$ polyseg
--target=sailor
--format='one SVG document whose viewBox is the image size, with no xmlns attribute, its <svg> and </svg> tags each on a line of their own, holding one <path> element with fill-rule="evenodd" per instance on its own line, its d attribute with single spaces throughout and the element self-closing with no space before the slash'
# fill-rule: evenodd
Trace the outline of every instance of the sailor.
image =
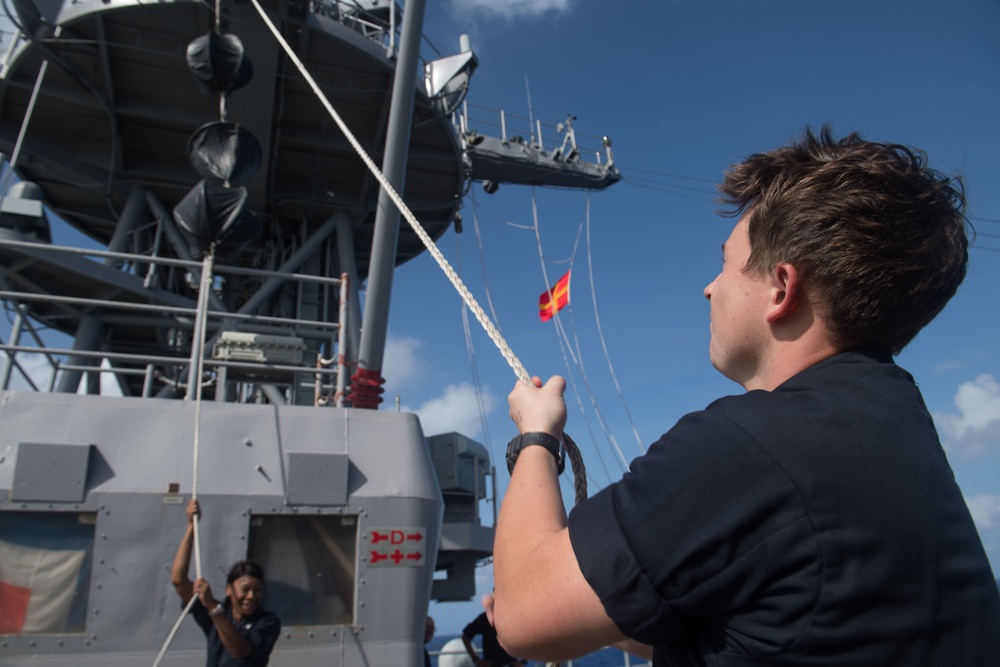
<svg viewBox="0 0 1000 667">
<path fill-rule="evenodd" d="M 703 292 L 710 303 L 711 365 L 746 390 L 684 417 L 634 462 L 623 479 L 576 506 L 567 519 L 558 482 L 560 443 L 567 416 L 562 377 L 515 386 L 509 396 L 510 414 L 520 433 L 507 449 L 511 480 L 501 509 L 495 539 L 495 624 L 504 647 L 534 660 L 563 660 L 621 641 L 655 665 L 955 665 L 985 667 L 1000 665 L 1000 596 L 983 547 L 915 382 L 893 359 L 953 296 L 966 274 L 968 237 L 962 183 L 928 169 L 924 153 L 904 146 L 869 142 L 854 134 L 838 140 L 826 127 L 777 150 L 753 156 L 729 169 L 720 188 L 737 222 L 723 248 L 723 268 Z"/>
<path fill-rule="evenodd" d="M 193 582 L 188 577 L 194 534 L 194 517 L 201 514 L 197 500 L 192 499 L 186 507 L 187 528 L 174 559 L 171 580 L 185 608 L 193 596 L 198 596 L 190 610 L 193 618 L 205 634 L 208 642 L 206 667 L 265 667 L 268 663 L 269 657 L 280 631 L 280 619 L 260 606 L 263 592 L 264 572 L 260 565 L 253 561 L 239 560 L 229 571 L 225 588 L 226 597 L 220 602 L 216 600 L 209 584 L 203 577 Z"/>
</svg>

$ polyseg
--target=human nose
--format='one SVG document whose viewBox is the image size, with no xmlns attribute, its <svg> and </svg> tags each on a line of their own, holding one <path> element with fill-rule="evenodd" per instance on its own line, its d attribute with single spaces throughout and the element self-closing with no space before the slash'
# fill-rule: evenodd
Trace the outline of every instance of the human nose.
<svg viewBox="0 0 1000 667">
<path fill-rule="evenodd" d="M 711 295 L 715 284 L 718 278 L 714 278 L 703 290 L 703 294 L 707 300 L 711 301 Z"/>
</svg>

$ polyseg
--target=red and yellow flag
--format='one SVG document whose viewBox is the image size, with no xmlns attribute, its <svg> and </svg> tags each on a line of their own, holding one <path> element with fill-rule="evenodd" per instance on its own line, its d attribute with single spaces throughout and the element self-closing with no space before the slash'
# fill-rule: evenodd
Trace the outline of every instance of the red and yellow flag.
<svg viewBox="0 0 1000 667">
<path fill-rule="evenodd" d="M 569 303 L 570 275 L 572 271 L 568 271 L 551 289 L 539 296 L 539 316 L 542 321 L 548 321 L 560 310 Z"/>
</svg>

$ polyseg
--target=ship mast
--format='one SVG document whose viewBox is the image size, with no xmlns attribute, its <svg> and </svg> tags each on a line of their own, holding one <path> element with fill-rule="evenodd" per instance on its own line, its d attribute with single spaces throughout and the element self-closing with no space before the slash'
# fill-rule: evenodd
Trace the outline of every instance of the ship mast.
<svg viewBox="0 0 1000 667">
<path fill-rule="evenodd" d="M 352 406 L 375 409 L 381 401 L 383 379 L 381 373 L 387 332 L 392 283 L 399 232 L 400 214 L 391 200 L 385 188 L 381 186 L 379 194 L 360 346 L 357 372 L 352 378 Z M 425 0 L 407 0 L 403 19 L 399 58 L 395 71 L 388 124 L 388 131 L 382 171 L 395 191 L 402 193 L 410 140 L 415 90 L 415 81 L 425 4 Z"/>
</svg>

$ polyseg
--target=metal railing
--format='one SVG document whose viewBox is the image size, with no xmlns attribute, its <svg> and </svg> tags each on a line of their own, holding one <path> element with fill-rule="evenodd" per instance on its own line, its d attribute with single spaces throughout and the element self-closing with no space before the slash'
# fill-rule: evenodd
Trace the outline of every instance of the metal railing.
<svg viewBox="0 0 1000 667">
<path fill-rule="evenodd" d="M 53 391 L 57 374 L 68 370 L 100 375 L 108 373 L 121 379 L 126 376 L 145 375 L 141 396 L 150 397 L 155 379 L 178 387 L 187 384 L 180 375 L 190 364 L 191 332 L 198 311 L 195 306 L 170 305 L 160 302 L 167 295 L 176 303 L 178 294 L 143 288 L 141 276 L 134 274 L 139 282 L 120 300 L 0 288 L 0 301 L 9 304 L 13 317 L 6 342 L 0 338 L 0 389 L 8 390 L 15 372 L 34 391 Z M 226 331 L 278 334 L 327 343 L 344 352 L 348 293 L 346 275 L 338 278 L 218 265 L 212 275 L 234 275 L 293 283 L 312 283 L 339 288 L 339 321 L 331 322 L 211 309 L 206 311 L 208 332 L 215 336 L 202 353 L 211 352 L 211 343 Z M 298 364 L 213 358 L 204 360 L 214 377 L 209 382 L 224 382 L 228 370 L 262 378 L 287 377 L 280 383 L 295 390 L 308 385 L 317 393 L 313 404 L 342 404 L 348 375 L 344 353 L 332 354 L 325 360 L 317 353 Z M 173 341 L 159 354 L 126 352 L 119 350 L 57 347 L 45 332 L 45 319 L 82 317 L 84 313 L 98 317 L 106 326 L 137 325 L 169 333 Z M 94 257 L 126 263 L 133 267 L 154 263 L 200 274 L 202 263 L 171 258 L 0 239 L 0 246 L 50 254 Z M 21 362 L 29 354 L 41 355 L 44 367 L 40 374 L 52 373 L 46 389 Z M 51 309 L 63 308 L 63 315 L 38 315 L 39 306 Z M 116 268 L 112 265 L 95 263 L 95 271 Z M 163 370 L 169 368 L 177 374 L 173 379 Z M 38 261 L 58 262 L 57 258 L 46 257 Z M 94 365 L 85 365 L 88 359 L 96 360 Z M 223 400 L 219 388 L 215 400 Z M 8 287 L 8 280 L 2 279 L 0 285 Z"/>
</svg>

